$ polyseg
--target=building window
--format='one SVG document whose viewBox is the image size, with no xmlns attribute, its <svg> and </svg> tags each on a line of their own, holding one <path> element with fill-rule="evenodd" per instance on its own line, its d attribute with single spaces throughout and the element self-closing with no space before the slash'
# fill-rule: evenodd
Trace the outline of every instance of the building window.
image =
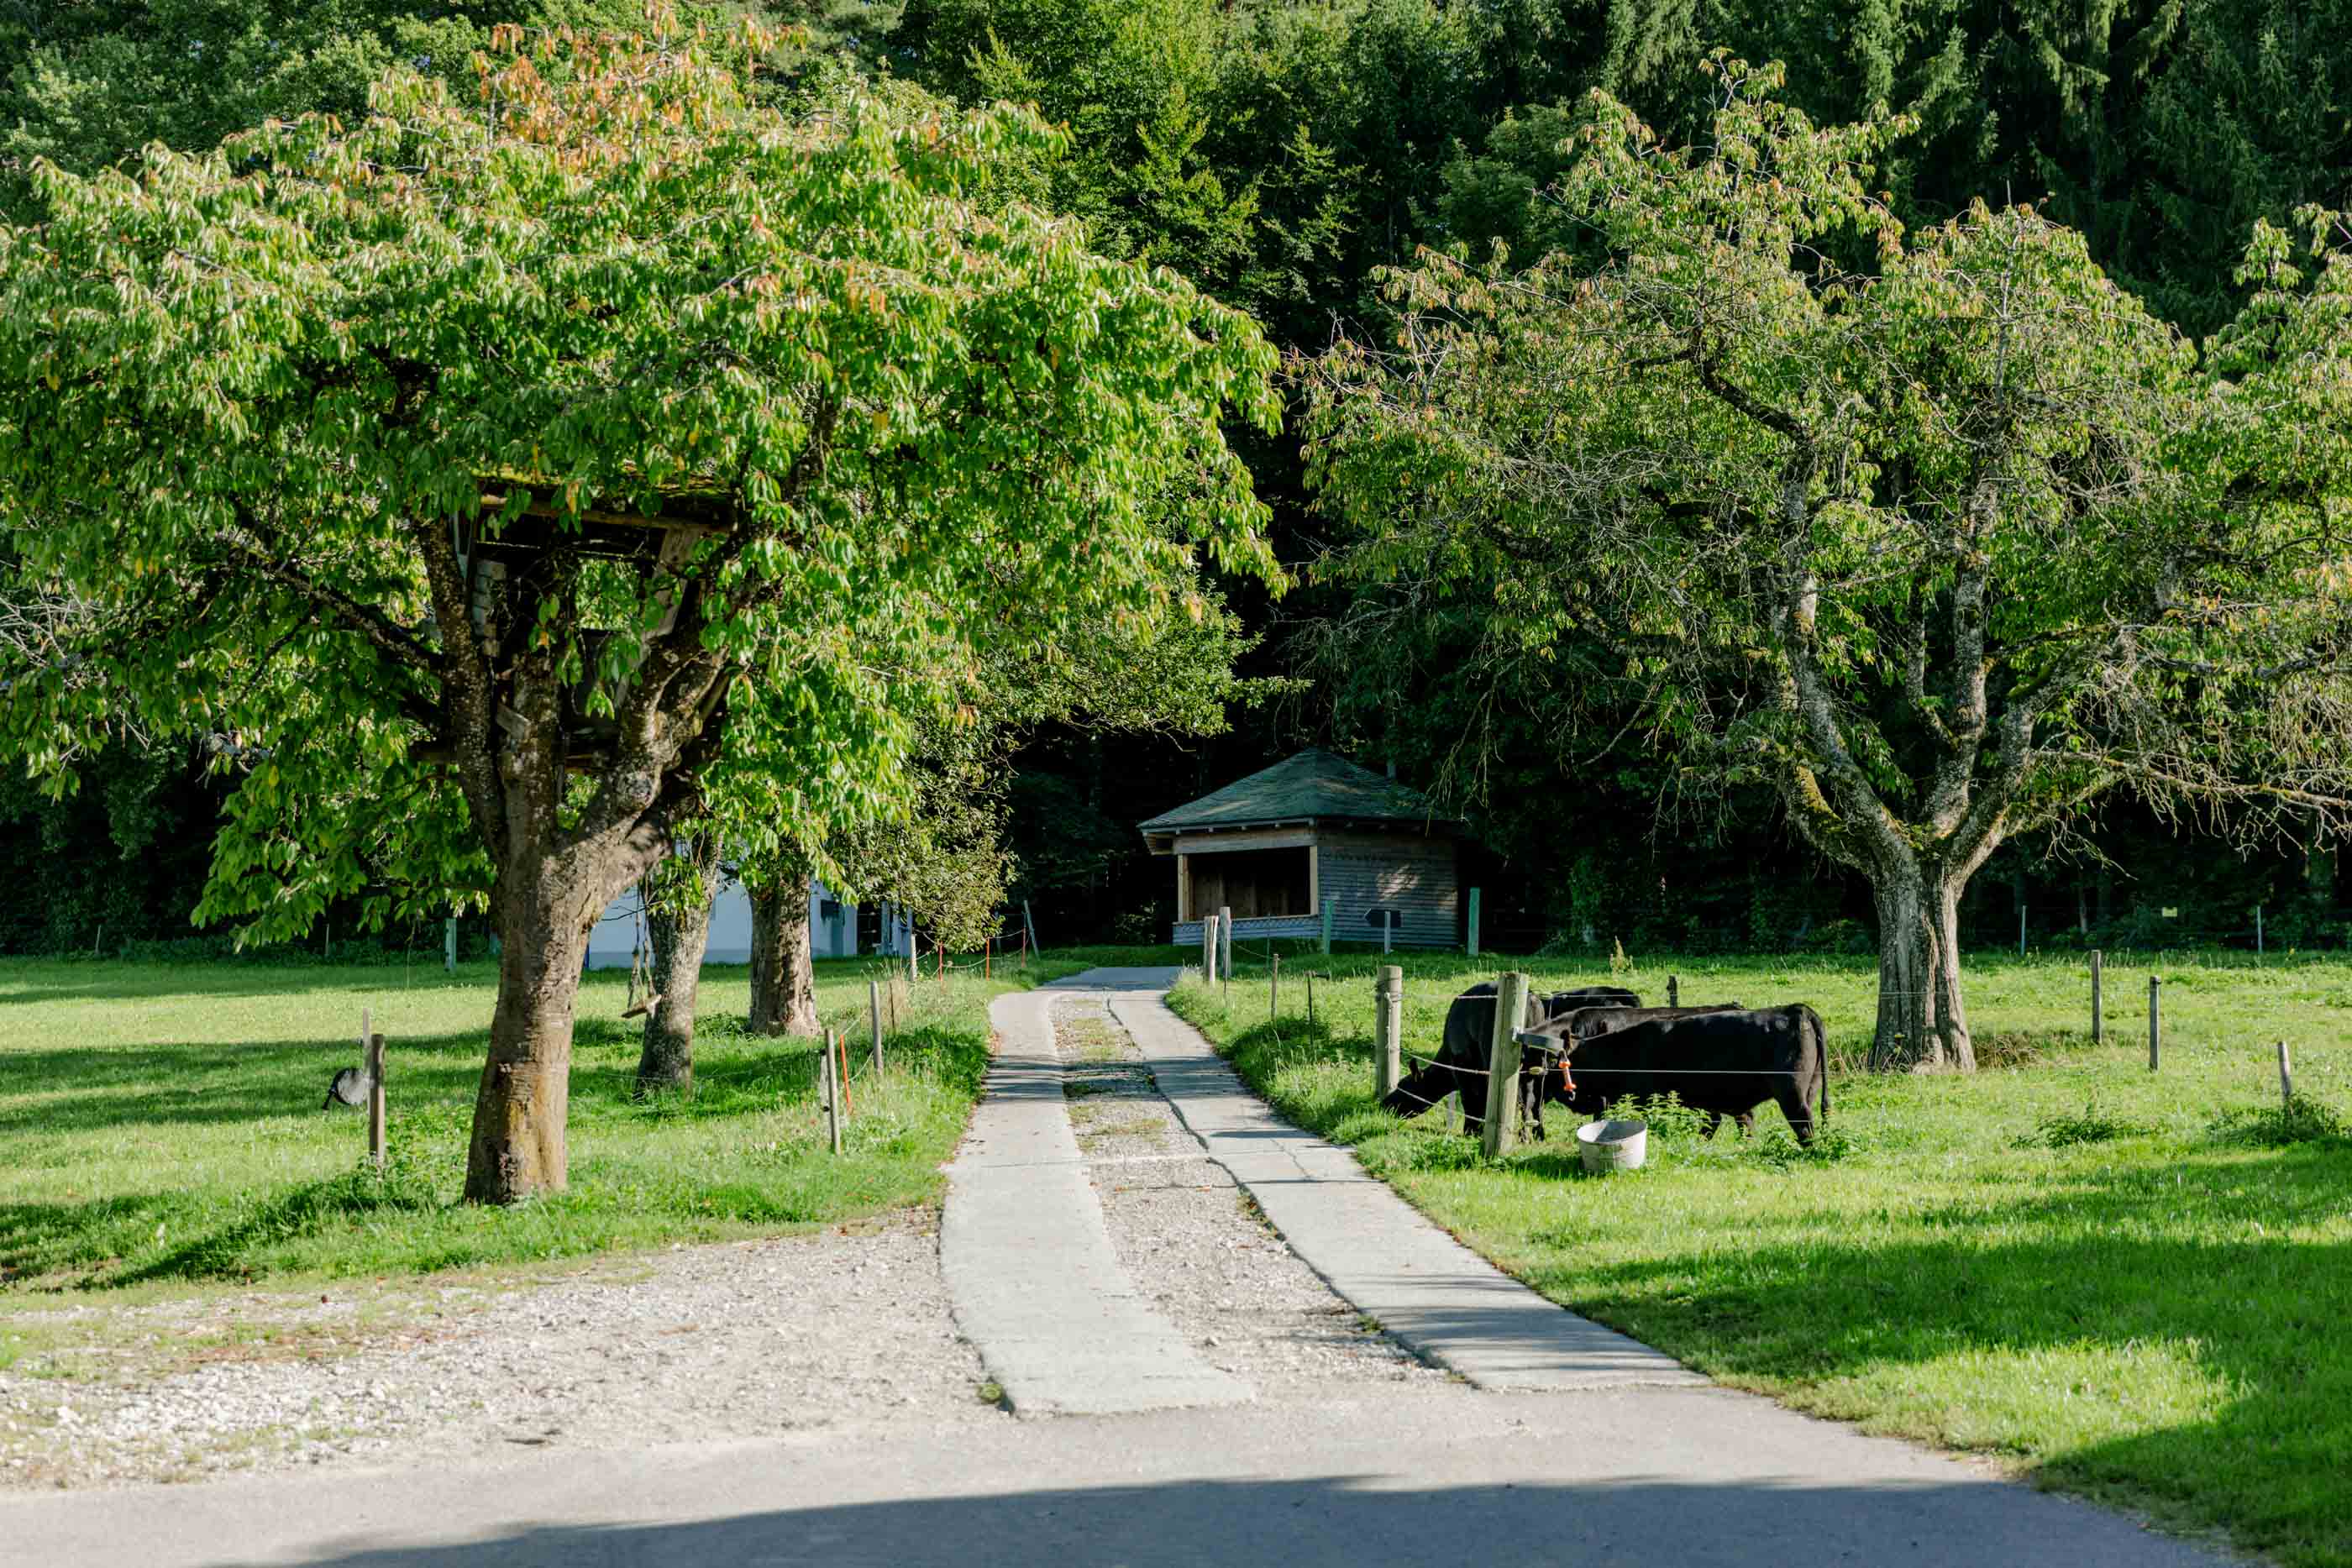
<svg viewBox="0 0 2352 1568">
<path fill-rule="evenodd" d="M 1310 849 L 1303 847 L 1190 854 L 1189 861 L 1190 915 L 1196 919 L 1229 907 L 1234 919 L 1307 916 L 1314 914 L 1310 887 Z"/>
</svg>

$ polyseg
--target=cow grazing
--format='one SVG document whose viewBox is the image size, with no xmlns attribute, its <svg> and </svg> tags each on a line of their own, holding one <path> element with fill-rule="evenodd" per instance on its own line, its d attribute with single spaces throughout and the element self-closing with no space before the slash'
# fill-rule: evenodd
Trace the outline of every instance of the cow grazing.
<svg viewBox="0 0 2352 1568">
<path fill-rule="evenodd" d="M 1627 1096 L 1677 1095 L 1684 1104 L 1709 1113 L 1708 1135 L 1727 1114 L 1752 1132 L 1754 1108 L 1767 1100 L 1779 1103 L 1801 1144 L 1810 1144 L 1828 1112 L 1825 1033 L 1818 1015 L 1809 1006 L 1795 1004 L 1764 1009 L 1703 1012 L 1562 1038 L 1566 1057 L 1546 1076 L 1543 1097 L 1591 1118 L 1602 1114 L 1608 1103 Z"/>
<path fill-rule="evenodd" d="M 1685 1008 L 1585 1007 L 1550 1019 L 1521 1034 L 1524 1050 L 1521 1086 L 1522 1118 L 1538 1142 L 1547 1138 L 1542 1108 L 1548 1097 L 1544 1087 L 1548 1079 L 1560 1079 L 1563 1067 L 1580 1042 L 1644 1023 L 1717 1013 L 1746 1011 L 1742 1004 L 1733 1001 Z M 1742 1118 L 1743 1129 L 1752 1128 L 1752 1118 Z M 1572 1069 L 1562 1082 L 1572 1087 Z"/>
<path fill-rule="evenodd" d="M 1497 987 L 1492 982 L 1482 982 L 1456 996 L 1449 1007 L 1437 1059 L 1416 1065 L 1382 1103 L 1401 1117 L 1419 1114 L 1457 1090 L 1461 1094 L 1466 1129 L 1478 1131 L 1484 1117 Z M 1538 996 L 1531 991 L 1523 1025 L 1529 1028 L 1582 1011 L 1612 1008 L 1640 1008 L 1640 997 L 1620 987 L 1593 986 Z"/>
</svg>

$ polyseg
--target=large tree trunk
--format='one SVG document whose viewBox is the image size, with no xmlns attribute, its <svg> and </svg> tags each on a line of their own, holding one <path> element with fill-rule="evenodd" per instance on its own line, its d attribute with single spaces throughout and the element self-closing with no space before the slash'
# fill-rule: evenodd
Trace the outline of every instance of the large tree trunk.
<svg viewBox="0 0 2352 1568">
<path fill-rule="evenodd" d="M 651 985 L 656 998 L 646 1018 L 635 1089 L 640 1095 L 660 1091 L 692 1092 L 692 1047 L 700 972 L 709 936 L 718 860 L 716 849 L 698 846 L 680 858 L 698 879 L 699 892 L 682 905 L 656 901 L 647 915 L 648 936 L 652 949 Z"/>
<path fill-rule="evenodd" d="M 1880 998 L 1870 1062 L 1873 1071 L 1947 1069 L 1974 1071 L 1975 1060 L 1964 1007 L 1959 967 L 1958 906 L 1964 883 L 1916 864 L 1882 868 L 1872 879 L 1880 930 Z"/>
<path fill-rule="evenodd" d="M 603 904 L 598 887 L 579 885 L 551 862 L 535 877 L 502 876 L 493 902 L 500 937 L 499 983 L 487 1061 L 478 1093 L 465 1193 L 467 1201 L 503 1204 L 565 1187 L 568 1176 L 566 1137 L 570 1061 L 576 997 L 589 930 Z"/>
<path fill-rule="evenodd" d="M 822 1030 L 814 998 L 809 913 L 813 879 L 805 873 L 782 875 L 750 890 L 753 916 L 751 948 L 751 999 L 748 1026 L 754 1034 L 816 1035 Z"/>
</svg>

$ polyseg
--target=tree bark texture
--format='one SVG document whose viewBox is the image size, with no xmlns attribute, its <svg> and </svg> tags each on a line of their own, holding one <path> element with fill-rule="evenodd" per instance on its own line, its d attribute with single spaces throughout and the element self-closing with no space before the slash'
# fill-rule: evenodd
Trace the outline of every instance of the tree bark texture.
<svg viewBox="0 0 2352 1568">
<path fill-rule="evenodd" d="M 646 1017 L 635 1088 L 640 1096 L 656 1092 L 692 1092 L 693 1043 L 700 971 L 709 941 L 718 867 L 716 845 L 698 843 L 684 856 L 698 879 L 699 894 L 681 905 L 656 901 L 646 915 L 651 949 L 651 986 L 656 999 Z"/>
<path fill-rule="evenodd" d="M 1915 865 L 1911 868 L 1887 867 L 1874 875 L 1874 893 L 1880 929 L 1880 998 L 1870 1062 L 1873 1071 L 1936 1069 L 1974 1071 L 1975 1061 L 1960 984 L 1958 915 L 1960 887 L 1948 878 L 1937 877 Z"/>
<path fill-rule="evenodd" d="M 822 1031 L 814 997 L 809 910 L 814 879 L 804 872 L 784 874 L 750 890 L 753 918 L 751 944 L 751 998 L 748 1027 L 753 1034 L 814 1036 Z"/>
<path fill-rule="evenodd" d="M 603 904 L 600 887 L 557 875 L 514 886 L 505 877 L 493 900 L 500 931 L 499 985 L 488 1057 L 478 1092 L 465 1193 L 467 1201 L 503 1204 L 566 1186 L 568 1165 L 565 1134 L 575 999 L 589 931 Z"/>
</svg>

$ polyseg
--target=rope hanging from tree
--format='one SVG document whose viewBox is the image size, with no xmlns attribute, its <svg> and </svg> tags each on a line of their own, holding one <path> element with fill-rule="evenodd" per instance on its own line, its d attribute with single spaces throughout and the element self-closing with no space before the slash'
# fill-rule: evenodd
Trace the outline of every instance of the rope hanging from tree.
<svg viewBox="0 0 2352 1568">
<path fill-rule="evenodd" d="M 635 915 L 635 929 L 631 972 L 628 986 L 628 1002 L 620 1017 L 625 1019 L 654 1014 L 663 998 L 654 990 L 649 966 L 649 936 L 645 911 L 645 890 L 642 883 L 638 889 L 638 902 Z M 642 1003 L 637 999 L 640 989 L 646 993 Z"/>
</svg>

